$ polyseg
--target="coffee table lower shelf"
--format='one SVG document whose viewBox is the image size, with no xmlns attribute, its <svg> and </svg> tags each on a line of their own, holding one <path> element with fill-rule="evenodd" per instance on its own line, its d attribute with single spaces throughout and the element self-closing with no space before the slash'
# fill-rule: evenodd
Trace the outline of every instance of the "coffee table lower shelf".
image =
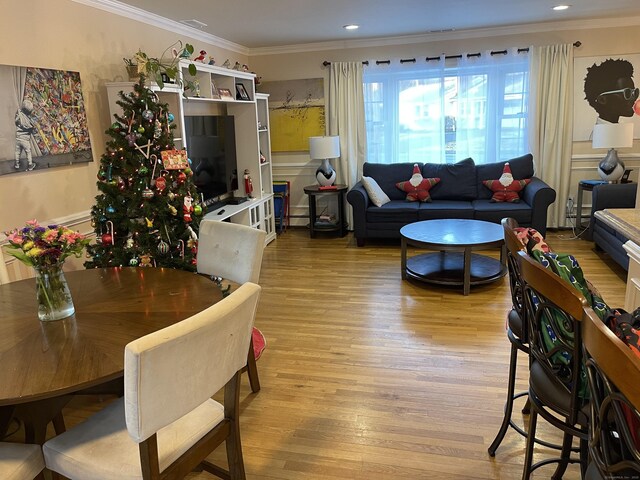
<svg viewBox="0 0 640 480">
<path fill-rule="evenodd" d="M 417 255 L 406 259 L 406 277 L 429 283 L 442 285 L 465 286 L 465 296 L 468 292 L 468 286 L 486 284 L 494 281 L 505 275 L 507 271 L 506 267 L 498 260 L 484 255 L 476 254 L 470 254 L 469 283 L 465 285 L 464 252 L 436 252 Z"/>
</svg>

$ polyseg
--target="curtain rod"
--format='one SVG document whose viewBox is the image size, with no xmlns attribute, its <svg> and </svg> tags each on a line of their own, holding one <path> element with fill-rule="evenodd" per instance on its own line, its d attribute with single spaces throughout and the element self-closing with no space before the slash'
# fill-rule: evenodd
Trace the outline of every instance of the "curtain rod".
<svg viewBox="0 0 640 480">
<path fill-rule="evenodd" d="M 411 63 L 416 63 L 417 59 L 415 58 L 409 58 L 407 59 L 400 59 L 400 64 Z M 461 53 L 457 55 L 445 55 L 444 59 L 459 59 L 464 57 Z M 499 50 L 497 51 L 491 51 L 490 55 L 508 54 L 508 50 Z M 391 60 L 375 60 L 376 65 L 391 64 Z M 467 58 L 477 57 L 481 57 L 482 54 L 480 52 L 476 53 L 465 54 Z M 427 62 L 441 59 L 441 56 L 436 56 L 432 57 L 426 57 L 425 60 Z M 524 48 L 518 48 L 516 52 L 521 53 L 530 51 L 528 46 Z M 572 44 L 576 48 L 582 45 L 580 41 L 577 41 Z M 322 65 L 326 67 L 331 65 L 331 62 L 327 61 L 323 61 Z M 369 61 L 363 61 L 362 65 L 369 65 Z"/>
</svg>

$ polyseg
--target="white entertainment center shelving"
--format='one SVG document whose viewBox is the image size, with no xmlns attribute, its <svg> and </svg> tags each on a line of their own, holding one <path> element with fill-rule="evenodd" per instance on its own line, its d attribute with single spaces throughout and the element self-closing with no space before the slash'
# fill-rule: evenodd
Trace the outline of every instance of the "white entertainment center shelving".
<svg viewBox="0 0 640 480">
<path fill-rule="evenodd" d="M 245 170 L 249 170 L 253 185 L 252 197 L 240 204 L 228 204 L 204 214 L 207 220 L 224 221 L 246 225 L 264 230 L 267 235 L 266 240 L 267 244 L 276 237 L 273 207 L 273 190 L 268 108 L 268 95 L 255 92 L 255 74 L 194 62 L 197 72 L 194 78 L 188 72 L 188 67 L 192 62 L 183 59 L 180 63 L 182 77 L 199 86 L 199 97 L 184 97 L 181 88 L 174 84 L 166 84 L 162 90 L 154 88 L 161 102 L 168 104 L 169 110 L 174 116 L 175 127 L 174 142 L 177 149 L 188 149 L 185 138 L 184 117 L 194 115 L 230 115 L 235 117 L 238 188 L 233 194 L 237 197 L 246 197 L 243 175 Z M 114 82 L 106 84 L 111 116 L 122 109 L 116 103 L 120 91 L 128 92 L 133 90 L 133 82 Z M 250 100 L 236 100 L 236 84 L 241 84 L 249 96 Z M 214 88 L 229 90 L 233 98 L 215 98 Z M 230 199 L 223 196 L 217 200 L 224 201 Z"/>
</svg>

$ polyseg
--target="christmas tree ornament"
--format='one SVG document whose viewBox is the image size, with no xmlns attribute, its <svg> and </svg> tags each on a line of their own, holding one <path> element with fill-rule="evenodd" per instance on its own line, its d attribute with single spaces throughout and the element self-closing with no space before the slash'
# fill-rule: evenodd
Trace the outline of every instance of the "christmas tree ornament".
<svg viewBox="0 0 640 480">
<path fill-rule="evenodd" d="M 191 213 L 193 212 L 193 205 L 192 207 L 193 198 L 188 195 L 184 197 L 183 206 L 183 218 L 186 224 L 187 223 L 192 221 Z"/>
<path fill-rule="evenodd" d="M 136 134 L 134 133 L 128 133 L 125 137 L 125 138 L 128 142 L 129 146 L 133 147 L 137 138 Z"/>
<path fill-rule="evenodd" d="M 153 228 L 154 223 L 154 219 L 150 219 L 147 217 L 145 217 L 145 221 L 146 221 L 147 228 Z"/>
<path fill-rule="evenodd" d="M 174 192 L 170 192 L 168 193 L 168 197 L 170 200 L 174 200 L 176 195 Z"/>
<path fill-rule="evenodd" d="M 153 135 L 156 140 L 160 138 L 162 135 L 162 125 L 159 120 L 156 119 L 154 123 L 154 131 Z"/>
<path fill-rule="evenodd" d="M 158 191 L 161 192 L 166 188 L 166 178 L 161 175 L 155 179 L 155 185 Z"/>
<path fill-rule="evenodd" d="M 115 213 L 115 209 L 112 205 L 108 205 L 110 206 L 107 206 L 106 211 L 107 213 L 111 214 Z"/>
<path fill-rule="evenodd" d="M 139 168 L 139 173 L 143 175 L 145 175 L 149 172 L 148 168 L 144 165 Z"/>
<path fill-rule="evenodd" d="M 193 208 L 194 209 L 193 212 L 195 215 L 200 216 L 202 213 L 202 208 L 199 204 L 195 204 Z"/>
<path fill-rule="evenodd" d="M 115 132 L 119 131 L 121 127 L 119 123 L 115 122 L 113 123 L 112 123 L 111 127 Z"/>
<path fill-rule="evenodd" d="M 178 250 L 180 253 L 180 258 L 184 258 L 185 246 L 185 244 L 183 240 L 181 239 L 179 240 L 178 241 Z"/>
<path fill-rule="evenodd" d="M 149 121 L 153 120 L 154 116 L 154 112 L 148 109 L 145 109 L 142 113 L 143 118 Z"/>
<path fill-rule="evenodd" d="M 129 265 L 134 267 L 138 265 L 139 262 L 137 258 L 135 257 L 134 257 L 129 260 Z"/>
<path fill-rule="evenodd" d="M 138 264 L 142 267 L 151 267 L 153 266 L 151 262 L 152 257 L 151 256 L 150 254 L 145 254 L 140 256 L 140 264 Z"/>
<path fill-rule="evenodd" d="M 176 216 L 177 214 L 177 209 L 172 205 L 168 203 L 168 209 L 170 213 L 172 216 Z"/>
<path fill-rule="evenodd" d="M 167 118 L 168 122 L 173 122 L 175 118 L 173 114 L 172 113 L 168 113 Z"/>
<path fill-rule="evenodd" d="M 137 128 L 137 133 L 141 134 L 145 133 L 145 129 L 142 125 Z"/>
<path fill-rule="evenodd" d="M 125 181 L 122 177 L 118 177 L 117 183 L 119 191 L 123 191 L 126 189 L 126 185 Z"/>
<path fill-rule="evenodd" d="M 181 171 L 178 175 L 177 177 L 177 181 L 179 185 L 183 184 L 187 179 L 187 175 L 183 172 Z"/>
<path fill-rule="evenodd" d="M 106 172 L 102 169 L 98 171 L 97 177 L 99 181 L 105 181 L 106 179 Z"/>
<path fill-rule="evenodd" d="M 110 221 L 106 221 L 107 227 L 107 232 L 105 233 L 101 236 L 102 244 L 105 245 L 114 245 L 113 227 L 113 223 Z"/>
<path fill-rule="evenodd" d="M 169 251 L 170 249 L 169 244 L 168 244 L 162 240 L 161 240 L 158 245 L 157 249 L 159 254 L 166 255 Z"/>
<path fill-rule="evenodd" d="M 153 198 L 155 194 L 154 195 L 154 191 L 147 187 L 145 187 L 142 192 L 142 197 L 145 199 L 149 199 Z"/>
<path fill-rule="evenodd" d="M 126 242 L 125 243 L 125 248 L 132 249 L 134 245 L 134 240 L 131 238 L 127 238 Z"/>
<path fill-rule="evenodd" d="M 189 176 L 192 176 L 193 174 L 192 168 L 188 167 L 184 169 L 184 173 Z"/>
</svg>

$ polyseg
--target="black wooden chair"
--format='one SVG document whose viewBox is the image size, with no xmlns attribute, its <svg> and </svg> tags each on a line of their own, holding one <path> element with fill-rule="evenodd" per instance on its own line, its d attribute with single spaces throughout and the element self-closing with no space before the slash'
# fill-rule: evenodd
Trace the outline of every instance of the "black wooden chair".
<svg viewBox="0 0 640 480">
<path fill-rule="evenodd" d="M 589 465 L 586 472 L 585 480 L 614 479 L 628 480 L 640 478 L 640 412 L 640 358 L 633 354 L 630 348 L 611 331 L 590 308 L 586 308 L 583 320 L 583 341 L 590 395 L 591 415 L 589 426 Z"/>
<path fill-rule="evenodd" d="M 504 410 L 503 420 L 497 435 L 488 449 L 488 453 L 493 457 L 510 427 L 526 438 L 528 433 L 512 419 L 514 403 L 519 397 L 528 396 L 528 391 L 515 392 L 516 375 L 518 356 L 519 352 L 525 353 L 528 361 L 529 350 L 528 325 L 524 307 L 522 282 L 517 260 L 518 252 L 522 250 L 522 244 L 517 237 L 515 230 L 518 226 L 517 221 L 512 218 L 504 218 L 501 223 L 504 230 L 504 236 L 507 254 L 507 263 L 512 301 L 512 307 L 507 316 L 507 337 L 511 345 L 508 379 L 507 394 Z M 550 448 L 561 449 L 559 445 L 553 444 L 537 438 L 536 443 Z M 530 413 L 530 403 L 528 397 L 521 413 L 526 414 Z"/>
<path fill-rule="evenodd" d="M 569 463 L 580 463 L 582 472 L 586 469 L 588 405 L 581 394 L 581 387 L 586 381 L 583 364 L 581 322 L 584 308 L 588 305 L 584 296 L 569 283 L 541 265 L 524 252 L 518 252 L 518 261 L 523 287 L 523 295 L 529 329 L 529 396 L 531 407 L 522 480 L 528 480 L 532 472 L 538 468 L 553 463 L 558 464 L 552 478 L 558 479 L 562 477 Z M 538 415 L 564 434 L 559 458 L 544 459 L 533 464 L 533 455 Z M 575 437 L 580 440 L 579 459 L 572 455 L 572 444 Z"/>
</svg>

